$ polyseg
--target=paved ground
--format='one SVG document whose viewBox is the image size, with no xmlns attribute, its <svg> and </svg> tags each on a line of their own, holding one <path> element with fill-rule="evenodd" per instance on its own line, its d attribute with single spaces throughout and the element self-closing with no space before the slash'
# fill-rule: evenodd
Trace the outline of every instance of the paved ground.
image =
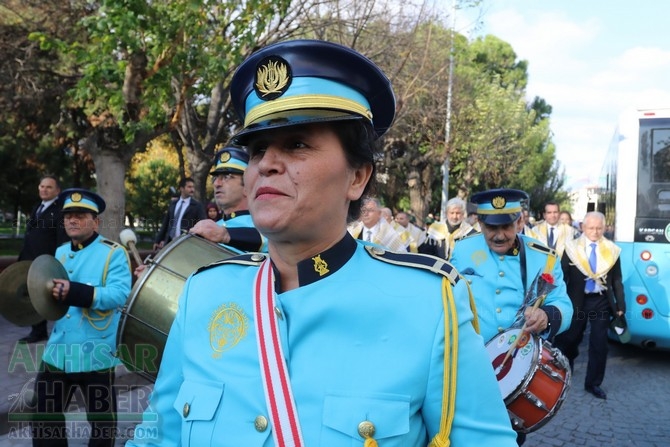
<svg viewBox="0 0 670 447">
<path fill-rule="evenodd" d="M 598 447 L 603 446 L 666 447 L 670 445 L 670 352 L 644 351 L 635 347 L 611 344 L 607 375 L 603 386 L 608 392 L 608 400 L 598 400 L 583 390 L 585 356 L 580 356 L 577 360 L 571 388 L 559 412 L 541 429 L 529 435 L 524 447 L 568 447 L 577 446 Z M 17 345 L 15 341 L 28 333 L 29 329 L 16 327 L 0 317 L 0 446 L 30 446 L 31 442 L 26 424 L 8 422 L 8 414 L 19 408 L 19 397 L 32 388 L 34 373 L 27 371 L 36 357 L 37 345 Z M 132 434 L 136 418 L 146 404 L 146 399 L 151 389 L 150 382 L 119 367 L 117 373 L 120 419 L 128 419 L 119 423 L 119 435 L 116 445 L 123 445 Z M 85 446 L 87 436 L 76 437 L 77 433 L 86 435 L 89 425 L 85 422 L 76 422 L 79 410 L 75 408 L 68 418 L 71 429 L 75 436 L 70 442 L 70 446 Z"/>
<path fill-rule="evenodd" d="M 24 328 L 13 325 L 0 316 L 0 446 L 32 446 L 28 423 L 13 421 L 16 413 L 22 409 L 23 397 L 32 390 L 35 376 L 34 367 L 39 356 L 38 352 L 43 343 L 25 345 L 15 342 L 29 333 L 30 327 Z M 133 430 L 146 404 L 146 399 L 151 391 L 151 384 L 143 378 L 126 370 L 123 366 L 119 366 L 116 371 L 118 396 L 119 420 L 119 432 L 116 445 L 121 447 L 133 434 Z M 90 427 L 76 402 L 81 402 L 81 396 L 75 396 L 72 411 L 66 415 L 68 421 L 67 428 L 71 434 L 69 446 L 87 446 Z"/>
</svg>

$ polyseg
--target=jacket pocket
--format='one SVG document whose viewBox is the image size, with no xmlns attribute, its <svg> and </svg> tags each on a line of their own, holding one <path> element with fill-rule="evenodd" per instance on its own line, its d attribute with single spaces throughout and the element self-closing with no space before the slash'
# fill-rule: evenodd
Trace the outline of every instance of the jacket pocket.
<svg viewBox="0 0 670 447">
<path fill-rule="evenodd" d="M 385 440 L 389 443 L 383 445 L 402 445 L 402 436 L 410 432 L 410 396 L 384 394 L 371 396 L 347 396 L 329 395 L 325 397 L 323 416 L 323 427 L 321 445 L 347 445 L 344 439 L 349 438 L 351 446 L 363 446 L 364 437 L 359 433 L 359 427 L 374 428 L 373 438 L 378 441 Z M 392 444 L 394 436 L 398 438 L 396 444 Z"/>
<path fill-rule="evenodd" d="M 224 383 L 185 381 L 181 386 L 173 405 L 175 409 L 182 417 L 182 428 L 181 433 L 183 446 L 193 445 L 197 446 L 210 445 L 213 436 L 216 423 L 216 415 L 223 395 Z"/>
</svg>

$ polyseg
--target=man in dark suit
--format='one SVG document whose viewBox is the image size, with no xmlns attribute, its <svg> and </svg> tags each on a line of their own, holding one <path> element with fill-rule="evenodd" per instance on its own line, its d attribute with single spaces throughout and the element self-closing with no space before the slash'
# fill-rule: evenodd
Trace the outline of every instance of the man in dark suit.
<svg viewBox="0 0 670 447">
<path fill-rule="evenodd" d="M 180 193 L 180 197 L 170 203 L 168 210 L 164 218 L 160 229 L 155 241 L 154 250 L 162 248 L 166 244 L 188 230 L 195 225 L 195 223 L 206 218 L 206 213 L 203 205 L 192 197 L 195 191 L 194 180 L 191 178 L 183 178 L 179 185 Z"/>
<path fill-rule="evenodd" d="M 586 214 L 583 224 L 583 234 L 577 239 L 567 241 L 562 263 L 568 294 L 572 300 L 574 311 L 570 328 L 556 337 L 555 344 L 567 357 L 572 367 L 579 352 L 578 347 L 582 340 L 587 323 L 590 323 L 588 362 L 585 380 L 585 390 L 600 399 L 606 399 L 606 393 L 601 387 L 605 373 L 608 348 L 607 337 L 611 315 L 622 316 L 625 312 L 625 304 L 619 255 L 621 249 L 603 236 L 605 228 L 605 219 L 603 213 L 591 212 Z"/>
<path fill-rule="evenodd" d="M 64 229 L 60 210 L 61 206 L 57 199 L 60 192 L 60 186 L 57 178 L 47 174 L 40 180 L 38 191 L 41 202 L 33 208 L 27 223 L 22 249 L 19 255 L 18 261 L 27 260 L 31 261 L 43 254 L 54 255 L 57 247 L 68 240 Z M 33 326 L 29 335 L 20 339 L 20 342 L 32 343 L 48 339 L 46 320 Z"/>
</svg>

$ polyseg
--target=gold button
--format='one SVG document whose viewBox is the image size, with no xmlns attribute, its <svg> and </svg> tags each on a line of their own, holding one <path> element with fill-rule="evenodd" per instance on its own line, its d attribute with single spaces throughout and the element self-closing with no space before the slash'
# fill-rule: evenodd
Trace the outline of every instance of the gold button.
<svg viewBox="0 0 670 447">
<path fill-rule="evenodd" d="M 383 255 L 385 252 L 385 250 L 379 247 L 375 246 L 371 249 L 374 254 L 379 255 Z"/>
<path fill-rule="evenodd" d="M 467 280 L 468 284 L 472 284 L 472 280 L 470 279 Z"/>
<path fill-rule="evenodd" d="M 502 271 L 500 271 L 499 274 L 500 277 L 504 277 L 505 275 L 506 274 Z"/>
<path fill-rule="evenodd" d="M 283 315 L 281 309 L 279 307 L 275 306 L 274 309 L 275 313 L 279 319 L 283 319 Z"/>
<path fill-rule="evenodd" d="M 251 259 L 252 261 L 257 262 L 263 261 L 265 259 L 265 255 L 258 253 L 254 253 L 253 255 L 252 253 Z"/>
<path fill-rule="evenodd" d="M 190 412 L 190 405 L 188 402 L 184 404 L 183 411 L 183 416 L 184 418 L 188 417 L 188 416 Z"/>
<path fill-rule="evenodd" d="M 502 293 L 501 292 L 501 290 L 500 289 L 496 289 L 495 293 L 498 294 Z"/>
<path fill-rule="evenodd" d="M 501 313 L 501 308 L 496 308 L 496 312 L 499 313 Z"/>
<path fill-rule="evenodd" d="M 358 432 L 361 437 L 365 438 L 365 439 L 374 437 L 375 431 L 375 427 L 373 423 L 367 420 L 362 422 L 358 425 Z"/>
<path fill-rule="evenodd" d="M 266 417 L 262 415 L 260 415 L 256 417 L 254 421 L 254 425 L 255 429 L 259 432 L 263 432 L 267 429 L 268 425 L 268 421 Z"/>
</svg>

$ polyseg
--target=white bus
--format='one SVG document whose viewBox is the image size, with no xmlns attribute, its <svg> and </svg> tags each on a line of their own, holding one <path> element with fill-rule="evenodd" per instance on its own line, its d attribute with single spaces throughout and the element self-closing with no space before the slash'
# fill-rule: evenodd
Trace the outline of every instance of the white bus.
<svg viewBox="0 0 670 447">
<path fill-rule="evenodd" d="M 621 263 L 627 308 L 626 316 L 631 334 L 631 342 L 644 347 L 670 349 L 670 108 L 630 110 L 621 115 L 616 129 L 600 176 L 598 202 L 589 204 L 589 210 L 597 209 L 605 214 L 607 227 L 606 236 L 612 238 L 621 248 Z"/>
</svg>

